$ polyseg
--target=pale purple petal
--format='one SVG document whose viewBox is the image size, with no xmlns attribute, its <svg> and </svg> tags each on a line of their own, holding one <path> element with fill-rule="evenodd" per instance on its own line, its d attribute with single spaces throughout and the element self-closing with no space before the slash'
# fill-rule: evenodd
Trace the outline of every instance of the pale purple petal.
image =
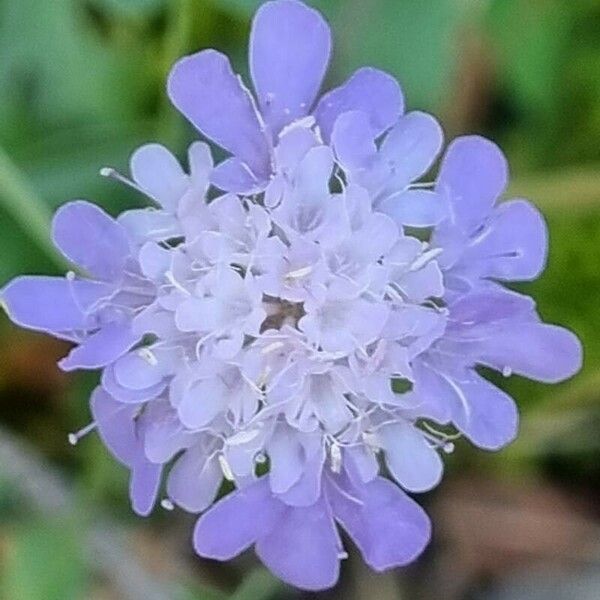
<svg viewBox="0 0 600 600">
<path fill-rule="evenodd" d="M 204 426 L 211 422 L 223 409 L 227 405 L 228 397 L 228 388 L 223 384 L 219 378 L 200 380 L 194 384 L 185 392 L 181 401 L 177 408 L 181 420 L 183 424 L 191 429 L 196 429 Z"/>
<path fill-rule="evenodd" d="M 535 380 L 550 383 L 556 383 L 569 378 L 579 371 L 582 365 L 582 356 L 583 352 L 581 343 L 575 334 L 565 328 L 539 322 L 517 322 L 507 324 L 494 333 L 481 348 L 481 362 L 500 371 L 515 373 Z"/>
<path fill-rule="evenodd" d="M 304 465 L 303 448 L 294 432 L 284 427 L 279 427 L 275 432 L 268 443 L 267 450 L 270 460 L 270 471 L 269 475 L 271 488 L 274 493 L 282 494 L 289 490 L 292 486 L 301 477 Z"/>
<path fill-rule="evenodd" d="M 317 11 L 300 2 L 285 0 L 277 0 L 263 4 L 254 17 L 250 43 L 250 69 L 262 115 L 273 133 L 277 134 L 285 125 L 307 114 L 312 106 L 328 66 L 331 48 L 331 35 L 328 25 Z"/>
<path fill-rule="evenodd" d="M 400 421 L 381 427 L 378 433 L 381 445 L 385 452 L 386 462 L 392 476 L 404 489 L 413 492 L 424 492 L 430 490 L 440 482 L 443 471 L 443 464 L 439 454 L 419 431 L 412 424 Z"/>
<path fill-rule="evenodd" d="M 458 429 L 464 433 L 475 445 L 488 450 L 496 450 L 508 444 L 516 437 L 518 426 L 518 413 L 514 401 L 510 396 L 482 378 L 473 374 L 470 379 L 452 384 L 456 397 L 452 420 Z"/>
<path fill-rule="evenodd" d="M 277 577 L 290 584 L 305 590 L 321 590 L 331 587 L 337 582 L 339 575 L 339 559 L 340 547 L 338 535 L 326 502 L 322 499 L 309 507 L 288 507 L 272 529 L 259 537 L 256 547 L 257 554 L 264 563 Z"/>
<path fill-rule="evenodd" d="M 54 243 L 68 259 L 90 274 L 102 280 L 113 281 L 121 277 L 127 259 L 129 255 L 129 243 L 125 229 L 101 209 L 97 206 L 85 201 L 73 201 L 59 208 L 54 217 L 52 227 L 52 235 Z"/>
<path fill-rule="evenodd" d="M 360 175 L 371 167 L 377 158 L 377 147 L 375 143 L 376 135 L 372 128 L 368 114 L 360 111 L 351 111 L 343 114 L 336 120 L 331 137 L 331 142 L 340 164 L 353 175 Z"/>
<path fill-rule="evenodd" d="M 160 485 L 162 470 L 162 465 L 152 463 L 141 457 L 132 467 L 129 491 L 133 510 L 140 516 L 148 516 L 151 512 L 156 501 Z"/>
<path fill-rule="evenodd" d="M 123 226 L 133 241 L 140 245 L 149 240 L 161 241 L 176 237 L 181 234 L 181 228 L 175 215 L 162 210 L 158 210 L 151 208 L 134 209 L 123 212 L 118 218 L 118 223 Z"/>
<path fill-rule="evenodd" d="M 169 97 L 173 103 L 195 127 L 210 139 L 246 163 L 257 177 L 266 178 L 270 171 L 270 160 L 267 139 L 263 131 L 250 95 L 239 79 L 233 72 L 226 56 L 213 50 L 207 50 L 182 58 L 174 66 L 169 76 L 168 87 Z"/>
<path fill-rule="evenodd" d="M 412 227 L 428 227 L 435 226 L 448 216 L 448 208 L 444 196 L 433 191 L 413 189 L 389 197 L 377 205 L 377 210 L 393 218 L 396 223 Z"/>
<path fill-rule="evenodd" d="M 261 187 L 260 183 L 247 165 L 236 157 L 232 157 L 219 164 L 213 171 L 211 175 L 211 183 L 223 191 L 235 193 L 254 193 Z"/>
<path fill-rule="evenodd" d="M 141 455 L 141 445 L 137 437 L 135 420 L 139 411 L 137 406 L 123 404 L 115 400 L 104 390 L 98 387 L 93 392 L 91 398 L 91 411 L 100 436 L 105 445 L 117 460 L 130 468 Z"/>
<path fill-rule="evenodd" d="M 69 280 L 65 278 L 40 276 L 22 276 L 14 279 L 2 290 L 0 297 L 10 319 L 20 326 L 61 336 L 74 331 L 84 331 L 94 326 L 95 322 L 90 310 L 92 305 L 112 291 L 102 284 L 80 280 Z"/>
<path fill-rule="evenodd" d="M 200 556 L 220 560 L 229 560 L 253 545 L 259 537 L 264 536 L 274 527 L 285 510 L 285 506 L 272 496 L 267 477 L 263 477 L 256 482 L 242 489 L 234 491 L 218 502 L 200 517 L 195 527 L 193 541 L 195 550 Z"/>
<path fill-rule="evenodd" d="M 186 511 L 194 513 L 203 511 L 213 502 L 223 478 L 221 470 L 216 456 L 208 456 L 206 450 L 200 445 L 187 450 L 178 458 L 169 474 L 167 482 L 167 491 L 169 498 Z"/>
<path fill-rule="evenodd" d="M 360 487 L 351 486 L 346 478 L 339 477 L 328 485 L 328 495 L 335 518 L 348 533 L 361 552 L 366 563 L 378 572 L 393 567 L 405 565 L 415 560 L 423 551 L 429 541 L 431 533 L 430 521 L 422 508 L 391 482 L 380 477 Z"/>
<path fill-rule="evenodd" d="M 309 506 L 315 503 L 321 495 L 322 474 L 326 456 L 325 450 L 321 441 L 320 436 L 314 435 L 303 439 L 305 458 L 303 472 L 300 478 L 286 493 L 279 496 L 282 501 L 291 506 Z"/>
<path fill-rule="evenodd" d="M 429 114 L 415 111 L 402 116 L 398 123 L 389 132 L 385 138 L 381 147 L 381 154 L 392 171 L 391 178 L 395 189 L 400 189 L 406 186 L 411 182 L 418 179 L 428 171 L 437 157 L 441 149 L 443 141 L 443 132 L 437 120 Z"/>
<path fill-rule="evenodd" d="M 496 201 L 505 190 L 508 178 L 508 168 L 506 160 L 500 149 L 493 142 L 478 136 L 467 136 L 458 138 L 450 144 L 442 162 L 437 182 L 437 191 L 448 196 L 458 226 L 468 233 L 477 228 L 488 214 Z"/>
<path fill-rule="evenodd" d="M 117 359 L 114 365 L 113 370 L 116 381 L 119 385 L 129 389 L 139 391 L 146 390 L 161 383 L 165 377 L 164 372 L 160 363 L 148 360 L 141 356 L 139 352 L 131 352 Z"/>
<path fill-rule="evenodd" d="M 472 243 L 472 247 L 468 249 L 463 259 L 465 266 L 472 262 L 474 268 L 480 272 L 480 276 L 513 281 L 537 279 L 546 264 L 548 240 L 546 224 L 542 216 L 534 206 L 523 200 L 514 200 L 502 204 L 495 210 L 486 228 Z"/>
<path fill-rule="evenodd" d="M 164 380 L 157 384 L 145 389 L 131 389 L 121 385 L 116 379 L 114 367 L 118 362 L 103 368 L 101 382 L 104 389 L 119 402 L 129 404 L 139 404 L 153 399 L 157 397 L 163 392 L 167 385 L 167 380 Z"/>
<path fill-rule="evenodd" d="M 314 113 L 325 140 L 329 140 L 337 118 L 345 112 L 356 111 L 362 111 L 368 115 L 373 132 L 377 136 L 393 125 L 402 113 L 404 103 L 402 93 L 398 84 L 393 77 L 382 71 L 370 67 L 360 69 L 354 73 L 350 79 L 341 86 L 329 92 L 322 97 L 317 106 Z"/>
<path fill-rule="evenodd" d="M 130 168 L 133 179 L 140 187 L 146 193 L 164 208 L 172 212 L 176 210 L 179 201 L 189 186 L 189 179 L 172 153 L 160 144 L 153 143 L 142 146 L 130 158 Z"/>
<path fill-rule="evenodd" d="M 93 369 L 102 367 L 114 361 L 124 354 L 141 339 L 139 335 L 133 333 L 127 324 L 110 323 L 86 339 L 83 343 L 72 350 L 69 355 L 59 362 L 60 368 L 65 371 L 70 371 L 80 369 Z"/>
</svg>

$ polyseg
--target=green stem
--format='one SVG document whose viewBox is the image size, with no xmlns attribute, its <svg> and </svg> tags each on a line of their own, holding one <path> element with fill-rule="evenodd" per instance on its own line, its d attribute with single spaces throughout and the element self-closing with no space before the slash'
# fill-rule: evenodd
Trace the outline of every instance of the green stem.
<svg viewBox="0 0 600 600">
<path fill-rule="evenodd" d="M 66 263 L 54 247 L 50 235 L 52 213 L 29 184 L 25 176 L 9 156 L 4 149 L 0 147 L 0 204 L 10 216 L 51 260 L 60 269 L 65 269 Z"/>
</svg>

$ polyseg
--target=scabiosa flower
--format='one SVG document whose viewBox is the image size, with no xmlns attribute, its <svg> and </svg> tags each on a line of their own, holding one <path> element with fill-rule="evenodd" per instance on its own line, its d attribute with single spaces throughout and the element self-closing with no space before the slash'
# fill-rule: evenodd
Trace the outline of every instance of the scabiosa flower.
<svg viewBox="0 0 600 600">
<path fill-rule="evenodd" d="M 408 564 L 422 552 L 430 538 L 430 520 L 408 493 L 426 492 L 440 482 L 444 455 L 460 434 L 484 449 L 499 449 L 516 436 L 518 415 L 514 400 L 479 374 L 479 365 L 552 383 L 570 377 L 580 368 L 581 348 L 573 333 L 541 321 L 532 299 L 505 288 L 503 283 L 535 279 L 544 268 L 547 246 L 546 225 L 537 210 L 524 200 L 500 201 L 508 179 L 506 161 L 496 145 L 479 137 L 461 137 L 448 147 L 435 182 L 422 181 L 442 149 L 442 130 L 432 115 L 404 111 L 400 87 L 387 73 L 362 68 L 343 85 L 317 100 L 331 48 L 329 28 L 318 13 L 297 0 L 274 0 L 259 8 L 252 27 L 250 59 L 256 102 L 221 54 L 209 49 L 178 61 L 170 75 L 168 89 L 172 101 L 203 134 L 233 155 L 215 167 L 208 146 L 198 141 L 188 149 L 189 172 L 160 144 L 143 145 L 132 157 L 130 179 L 109 168 L 102 171 L 145 194 L 155 207 L 125 212 L 115 220 L 89 202 L 75 201 L 58 210 L 53 225 L 54 243 L 78 269 L 63 278 L 21 276 L 2 289 L 2 302 L 14 323 L 71 341 L 76 346 L 60 364 L 63 369 L 102 369 L 101 382 L 91 397 L 92 424 L 69 438 L 74 442 L 95 427 L 113 456 L 129 469 L 132 506 L 141 515 L 150 514 L 165 479 L 163 505 L 201 514 L 192 539 L 198 555 L 226 561 L 250 547 L 278 577 L 300 588 L 319 590 L 335 585 L 345 553 L 338 527 L 349 535 L 373 570 Z M 223 478 L 237 488 L 215 503 Z"/>
</svg>

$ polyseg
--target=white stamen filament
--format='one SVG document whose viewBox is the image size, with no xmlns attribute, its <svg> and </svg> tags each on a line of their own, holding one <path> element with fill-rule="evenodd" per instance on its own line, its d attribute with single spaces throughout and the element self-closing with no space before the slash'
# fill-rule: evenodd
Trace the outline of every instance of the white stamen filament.
<svg viewBox="0 0 600 600">
<path fill-rule="evenodd" d="M 235 478 L 230 466 L 227 461 L 223 454 L 219 454 L 218 459 L 222 472 L 225 478 L 229 481 L 234 482 Z"/>
<path fill-rule="evenodd" d="M 77 445 L 80 439 L 81 439 L 96 428 L 97 425 L 95 421 L 93 421 L 83 428 L 76 432 L 69 433 L 67 437 L 70 444 L 73 446 Z"/>
<path fill-rule="evenodd" d="M 289 280 L 292 279 L 299 279 L 304 277 L 312 272 L 314 266 L 307 266 L 290 272 L 286 274 L 285 279 Z"/>
<path fill-rule="evenodd" d="M 425 266 L 430 262 L 439 256 L 444 251 L 440 248 L 434 248 L 425 252 L 421 255 L 413 262 L 409 268 L 409 271 L 413 272 L 419 270 Z"/>
</svg>

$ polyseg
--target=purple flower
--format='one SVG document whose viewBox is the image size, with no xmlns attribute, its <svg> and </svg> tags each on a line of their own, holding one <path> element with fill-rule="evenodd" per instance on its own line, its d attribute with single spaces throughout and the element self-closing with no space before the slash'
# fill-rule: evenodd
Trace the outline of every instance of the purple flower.
<svg viewBox="0 0 600 600">
<path fill-rule="evenodd" d="M 565 380 L 580 369 L 582 348 L 572 332 L 542 322 L 531 299 L 506 289 L 503 283 L 535 279 L 543 269 L 547 250 L 546 225 L 536 209 L 524 200 L 500 201 L 508 180 L 506 161 L 497 146 L 479 137 L 462 137 L 450 144 L 434 182 L 423 181 L 442 149 L 442 131 L 435 118 L 420 112 L 403 113 L 402 96 L 395 80 L 377 70 L 361 69 L 344 85 L 316 100 L 330 55 L 330 31 L 318 13 L 295 0 L 265 2 L 254 19 L 250 57 L 256 104 L 222 55 L 210 49 L 177 62 L 169 79 L 170 98 L 201 132 L 234 155 L 215 167 L 208 146 L 196 141 L 188 151 L 189 172 L 185 172 L 170 152 L 156 143 L 143 146 L 131 157 L 131 181 L 110 169 L 102 171 L 147 196 L 153 208 L 127 211 L 115 220 L 93 205 L 79 200 L 63 206 L 54 217 L 53 234 L 56 245 L 78 269 L 63 278 L 28 276 L 16 278 L 1 291 L 2 302 L 14 323 L 73 342 L 74 348 L 60 364 L 64 370 L 102 368 L 101 381 L 90 401 L 94 422 L 69 438 L 74 442 L 95 427 L 114 458 L 129 469 L 132 507 L 140 516 L 151 513 L 165 477 L 164 506 L 201 514 L 193 538 L 197 553 L 225 561 L 253 545 L 260 559 L 282 580 L 315 591 L 335 585 L 344 551 L 337 526 L 345 530 L 373 570 L 408 564 L 422 552 L 430 537 L 429 519 L 407 494 L 430 491 L 443 478 L 443 454 L 453 450 L 453 440 L 462 434 L 483 449 L 497 450 L 517 434 L 518 413 L 514 400 L 479 374 L 478 366 L 547 382 Z M 224 477 L 235 484 L 236 490 L 212 506 Z M 389 479 L 379 473 L 384 463 Z"/>
<path fill-rule="evenodd" d="M 379 571 L 406 564 L 414 560 L 425 548 L 430 534 L 429 519 L 421 508 L 397 487 L 382 477 L 376 477 L 366 483 L 360 482 L 356 485 L 347 473 L 323 476 L 320 498 L 309 505 L 284 502 L 271 491 L 266 476 L 220 501 L 198 521 L 194 534 L 194 548 L 202 556 L 226 561 L 253 545 L 262 561 L 281 579 L 304 589 L 319 590 L 335 585 L 339 575 L 339 561 L 345 554 L 336 526 L 336 522 L 345 530 L 359 549 L 366 563 L 375 570 Z"/>
<path fill-rule="evenodd" d="M 233 73 L 228 58 L 214 50 L 205 50 L 177 61 L 169 77 L 168 90 L 173 103 L 200 132 L 232 154 L 232 158 L 219 165 L 213 174 L 213 183 L 226 191 L 247 192 L 264 187 L 276 167 L 274 163 L 280 134 L 289 125 L 312 114 L 324 139 L 328 141 L 337 117 L 346 111 L 359 110 L 365 113 L 374 132 L 381 133 L 390 127 L 403 111 L 403 99 L 399 86 L 389 75 L 372 68 L 361 68 L 342 86 L 331 91 L 317 101 L 317 97 L 330 60 L 331 34 L 327 24 L 318 12 L 295 0 L 277 0 L 265 3 L 256 13 L 252 27 L 249 56 L 250 70 L 256 94 L 256 101 L 238 76 Z"/>
</svg>

